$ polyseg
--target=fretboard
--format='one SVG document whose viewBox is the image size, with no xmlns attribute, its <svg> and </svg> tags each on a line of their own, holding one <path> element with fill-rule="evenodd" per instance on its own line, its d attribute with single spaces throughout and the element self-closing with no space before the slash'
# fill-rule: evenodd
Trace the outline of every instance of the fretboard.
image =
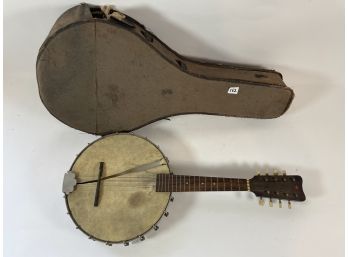
<svg viewBox="0 0 348 257">
<path fill-rule="evenodd" d="M 248 184 L 247 179 L 230 178 L 216 177 L 192 176 L 179 175 L 165 174 L 157 174 L 156 179 L 156 192 L 184 192 L 207 191 L 248 191 Z"/>
</svg>

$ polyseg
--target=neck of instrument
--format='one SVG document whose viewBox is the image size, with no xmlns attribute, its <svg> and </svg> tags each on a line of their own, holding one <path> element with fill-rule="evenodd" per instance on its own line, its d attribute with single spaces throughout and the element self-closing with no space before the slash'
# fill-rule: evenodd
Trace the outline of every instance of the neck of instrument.
<svg viewBox="0 0 348 257">
<path fill-rule="evenodd" d="M 245 179 L 232 178 L 216 177 L 194 176 L 179 175 L 167 174 L 156 174 L 156 192 L 184 192 L 207 191 L 250 191 L 249 180 Z"/>
</svg>

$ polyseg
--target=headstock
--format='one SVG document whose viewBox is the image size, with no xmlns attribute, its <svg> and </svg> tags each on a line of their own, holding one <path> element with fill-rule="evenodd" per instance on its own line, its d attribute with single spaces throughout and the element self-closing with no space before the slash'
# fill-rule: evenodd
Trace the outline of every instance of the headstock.
<svg viewBox="0 0 348 257">
<path fill-rule="evenodd" d="M 303 182 L 301 176 L 295 175 L 287 175 L 284 173 L 280 175 L 277 173 L 270 175 L 266 173 L 265 175 L 259 174 L 250 179 L 250 191 L 254 192 L 256 196 L 260 197 L 259 205 L 264 205 L 264 198 L 270 198 L 269 206 L 272 207 L 275 200 L 279 201 L 279 206 L 281 209 L 282 205 L 281 200 L 288 200 L 288 207 L 291 208 L 291 200 L 296 201 L 305 201 L 306 197 L 303 191 L 302 184 Z"/>
</svg>

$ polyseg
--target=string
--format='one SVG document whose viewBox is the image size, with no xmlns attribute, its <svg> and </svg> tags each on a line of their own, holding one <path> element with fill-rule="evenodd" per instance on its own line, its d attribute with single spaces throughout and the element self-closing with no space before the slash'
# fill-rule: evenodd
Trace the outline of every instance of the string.
<svg viewBox="0 0 348 257">
<path fill-rule="evenodd" d="M 108 176 L 103 177 L 99 180 L 104 180 L 121 176 L 126 174 L 139 172 L 146 171 L 160 166 L 167 165 L 164 163 L 162 163 L 163 158 L 158 160 L 154 161 L 153 162 L 141 165 L 128 169 L 122 172 L 118 173 Z M 77 182 L 77 184 L 81 184 L 94 183 L 98 181 L 97 179 L 93 179 L 95 180 L 90 180 L 81 182 Z"/>
</svg>

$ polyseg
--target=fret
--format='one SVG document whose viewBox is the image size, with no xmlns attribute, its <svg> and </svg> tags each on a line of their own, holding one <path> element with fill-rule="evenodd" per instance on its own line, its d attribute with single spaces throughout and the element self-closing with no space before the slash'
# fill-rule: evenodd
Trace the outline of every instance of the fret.
<svg viewBox="0 0 348 257">
<path fill-rule="evenodd" d="M 169 174 L 169 191 L 167 192 L 173 192 L 174 188 L 173 182 L 174 176 L 173 174 Z"/>
<path fill-rule="evenodd" d="M 238 187 L 239 192 L 240 190 L 240 184 L 239 179 L 237 179 Z"/>
<path fill-rule="evenodd" d="M 169 176 L 169 183 L 168 184 L 169 188 L 169 192 L 170 192 L 174 189 L 172 188 L 173 182 L 173 177 L 170 173 Z"/>
<path fill-rule="evenodd" d="M 207 177 L 205 177 L 205 191 L 207 191 L 206 187 L 207 181 Z"/>
<path fill-rule="evenodd" d="M 160 182 L 159 187 L 159 191 L 163 191 L 162 184 L 163 174 L 160 174 L 159 179 Z"/>
<path fill-rule="evenodd" d="M 158 185 L 158 191 L 162 192 L 161 191 L 161 180 L 162 174 L 158 174 L 157 177 L 158 175 L 158 182 L 159 180 Z"/>
<path fill-rule="evenodd" d="M 191 191 L 191 184 L 190 177 L 192 176 L 189 176 L 189 191 Z"/>
<path fill-rule="evenodd" d="M 197 191 L 195 189 L 195 175 L 193 178 L 193 191 Z"/>
<path fill-rule="evenodd" d="M 167 176 L 168 177 L 167 186 L 167 192 L 170 192 L 170 187 L 171 177 L 169 173 Z"/>
<path fill-rule="evenodd" d="M 167 181 L 168 175 L 165 175 L 165 185 L 164 183 L 165 192 L 167 192 Z"/>
<path fill-rule="evenodd" d="M 165 192 L 166 190 L 166 175 L 164 175 L 163 178 L 164 178 L 163 185 L 164 190 L 162 191 Z"/>
<path fill-rule="evenodd" d="M 181 174 L 179 178 L 180 184 L 179 182 L 180 186 L 180 193 L 182 191 L 181 178 Z"/>
<path fill-rule="evenodd" d="M 179 191 L 177 189 L 177 176 L 175 176 L 175 182 L 176 188 L 175 192 Z"/>
<path fill-rule="evenodd" d="M 166 175 L 165 178 L 165 192 L 169 191 L 167 189 L 167 185 L 168 181 L 167 183 L 168 175 Z"/>
<path fill-rule="evenodd" d="M 186 185 L 185 180 L 185 176 L 182 176 L 183 182 L 182 181 L 183 189 L 182 191 L 185 192 L 186 190 L 185 189 Z"/>
<path fill-rule="evenodd" d="M 223 178 L 224 191 L 226 191 L 225 178 Z"/>
</svg>

